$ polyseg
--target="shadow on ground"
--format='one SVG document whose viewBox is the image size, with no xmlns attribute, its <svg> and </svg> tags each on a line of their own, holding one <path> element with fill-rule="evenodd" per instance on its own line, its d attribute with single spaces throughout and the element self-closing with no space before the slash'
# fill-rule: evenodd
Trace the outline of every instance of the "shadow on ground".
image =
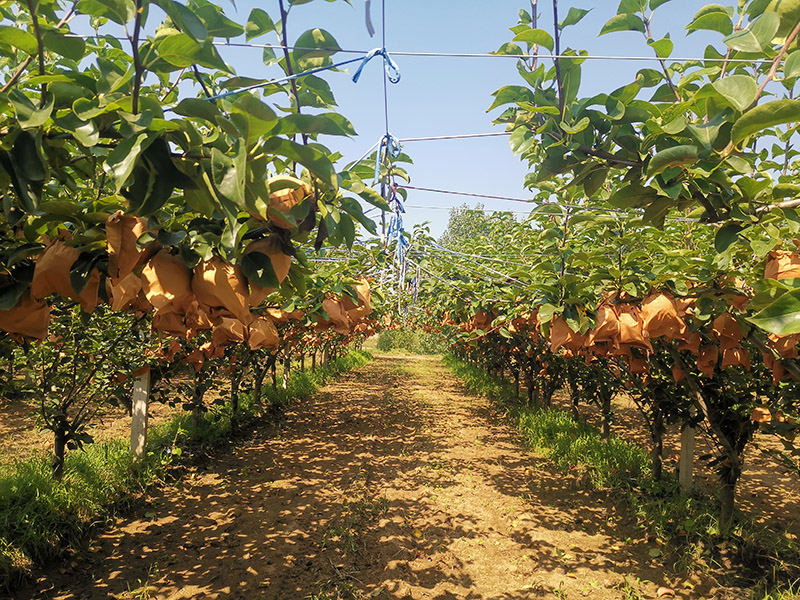
<svg viewBox="0 0 800 600">
<path fill-rule="evenodd" d="M 524 450 L 513 432 L 485 401 L 468 397 L 438 361 L 423 357 L 379 356 L 375 361 L 292 409 L 283 428 L 265 428 L 229 454 L 221 455 L 174 486 L 159 490 L 137 514 L 118 521 L 83 555 L 42 575 L 20 598 L 87 600 L 114 598 L 194 599 L 199 598 L 284 599 L 387 598 L 517 600 L 565 594 L 569 597 L 621 598 L 626 581 L 651 593 L 664 582 L 664 567 L 650 556 L 652 546 L 640 538 L 616 499 L 592 493 Z"/>
</svg>

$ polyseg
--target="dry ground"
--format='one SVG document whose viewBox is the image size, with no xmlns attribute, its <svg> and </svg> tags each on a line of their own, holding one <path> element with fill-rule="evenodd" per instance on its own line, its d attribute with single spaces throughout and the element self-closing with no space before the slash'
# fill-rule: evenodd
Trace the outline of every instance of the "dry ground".
<svg viewBox="0 0 800 600">
<path fill-rule="evenodd" d="M 425 599 L 518 600 L 534 598 L 637 598 L 630 588 L 640 589 L 644 598 L 656 598 L 659 586 L 672 587 L 683 599 L 715 596 L 700 580 L 692 591 L 669 576 L 618 500 L 603 493 L 590 492 L 523 448 L 515 432 L 487 401 L 469 396 L 438 360 L 421 357 L 382 356 L 294 408 L 282 429 L 262 429 L 230 453 L 220 455 L 190 477 L 153 495 L 148 505 L 102 534 L 87 554 L 46 573 L 18 598 L 80 600 L 116 598 L 199 599 Z"/>
</svg>

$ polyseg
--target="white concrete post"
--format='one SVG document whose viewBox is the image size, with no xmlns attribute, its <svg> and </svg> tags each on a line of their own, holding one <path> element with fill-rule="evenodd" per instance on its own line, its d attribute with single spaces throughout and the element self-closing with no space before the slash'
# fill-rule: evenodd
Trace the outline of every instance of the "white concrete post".
<svg viewBox="0 0 800 600">
<path fill-rule="evenodd" d="M 132 398 L 131 446 L 131 450 L 134 458 L 134 462 L 142 461 L 146 456 L 146 452 L 148 411 L 148 404 L 150 389 L 150 370 L 148 366 L 146 371 L 140 374 L 135 377 Z"/>
</svg>

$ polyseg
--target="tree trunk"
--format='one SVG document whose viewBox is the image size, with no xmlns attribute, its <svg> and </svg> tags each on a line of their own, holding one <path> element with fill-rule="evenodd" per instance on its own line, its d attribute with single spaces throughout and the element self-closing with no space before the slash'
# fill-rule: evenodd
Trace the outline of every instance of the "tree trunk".
<svg viewBox="0 0 800 600">
<path fill-rule="evenodd" d="M 54 431 L 54 446 L 51 467 L 53 479 L 57 481 L 61 481 L 63 477 L 65 457 L 67 438 L 67 432 L 65 427 L 58 425 Z"/>
<path fill-rule="evenodd" d="M 274 362 L 273 360 L 271 367 L 271 371 L 272 385 L 273 389 L 277 389 L 277 370 L 276 366 L 277 360 L 275 360 Z"/>
<path fill-rule="evenodd" d="M 611 411 L 611 395 L 602 390 L 601 393 L 601 402 L 602 424 L 601 439 L 606 440 L 610 437 Z"/>
<path fill-rule="evenodd" d="M 201 407 L 204 394 L 204 390 L 202 386 L 199 382 L 196 382 L 194 387 L 193 402 L 194 407 L 192 413 L 193 423 L 196 428 L 200 428 L 202 414 Z"/>
<path fill-rule="evenodd" d="M 301 372 L 305 371 L 305 354 L 303 353 L 301 353 L 300 358 L 300 368 Z"/>
<path fill-rule="evenodd" d="M 236 430 L 238 426 L 239 406 L 239 390 L 242 377 L 242 370 L 237 370 L 232 374 L 231 381 L 231 425 L 233 430 Z"/>
<path fill-rule="evenodd" d="M 681 438 L 680 457 L 678 469 L 678 475 L 679 483 L 682 493 L 687 494 L 691 493 L 693 485 L 693 463 L 695 444 L 695 428 L 688 422 L 684 424 L 681 433 Z"/>
<path fill-rule="evenodd" d="M 720 481 L 721 485 L 719 494 L 720 506 L 720 526 L 721 532 L 726 533 L 730 531 L 733 524 L 735 505 L 735 493 L 736 485 L 742 470 L 728 467 L 720 477 Z"/>
<path fill-rule="evenodd" d="M 659 407 L 655 405 L 654 409 L 651 435 L 653 446 L 651 454 L 652 462 L 653 479 L 656 481 L 661 481 L 663 473 L 663 438 L 664 428 L 663 413 Z"/>
<path fill-rule="evenodd" d="M 312 354 L 312 370 L 316 369 L 316 364 L 317 354 L 315 350 Z"/>
<path fill-rule="evenodd" d="M 263 385 L 263 381 L 265 376 L 267 372 L 267 367 L 266 365 L 262 368 L 256 368 L 254 374 L 254 402 L 256 406 L 261 407 L 261 400 Z"/>
<path fill-rule="evenodd" d="M 520 372 L 518 369 L 514 371 L 514 383 L 515 399 L 519 402 L 520 396 Z"/>
<path fill-rule="evenodd" d="M 529 367 L 527 375 L 527 386 L 528 406 L 532 406 L 534 403 L 535 389 L 533 375 L 533 369 Z"/>
</svg>

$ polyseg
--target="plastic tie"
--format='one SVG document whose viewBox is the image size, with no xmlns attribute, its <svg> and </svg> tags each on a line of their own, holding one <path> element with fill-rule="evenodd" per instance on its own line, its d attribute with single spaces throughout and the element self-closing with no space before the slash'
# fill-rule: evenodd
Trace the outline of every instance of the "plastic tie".
<svg viewBox="0 0 800 600">
<path fill-rule="evenodd" d="M 367 53 L 362 60 L 362 61 L 352 78 L 353 82 L 357 83 L 366 64 L 376 56 L 382 56 L 384 61 L 384 67 L 388 78 L 391 83 L 395 84 L 399 82 L 401 78 L 401 74 L 398 66 L 395 61 L 391 58 L 389 54 L 385 48 L 375 48 Z"/>
</svg>

